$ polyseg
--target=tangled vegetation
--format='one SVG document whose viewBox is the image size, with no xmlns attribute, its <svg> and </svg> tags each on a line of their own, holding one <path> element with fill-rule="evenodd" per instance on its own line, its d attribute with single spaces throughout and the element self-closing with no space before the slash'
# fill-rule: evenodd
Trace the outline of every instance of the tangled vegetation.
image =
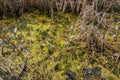
<svg viewBox="0 0 120 80">
<path fill-rule="evenodd" d="M 0 3 L 0 59 L 1 63 L 0 64 L 0 80 L 119 80 L 120 78 L 120 13 L 120 0 L 1 0 Z"/>
<path fill-rule="evenodd" d="M 98 9 L 97 11 L 101 11 L 114 12 L 112 11 L 120 12 L 120 1 L 118 0 L 0 0 L 0 15 L 2 19 L 2 16 L 6 15 L 13 16 L 17 16 L 17 17 L 21 15 L 23 13 L 27 11 L 27 12 L 31 12 L 35 10 L 37 10 L 42 13 L 45 13 L 50 14 L 48 13 L 54 14 L 54 12 L 71 12 L 75 14 L 79 14 L 85 7 L 87 5 L 93 5 L 94 2 L 94 8 L 95 10 Z"/>
</svg>

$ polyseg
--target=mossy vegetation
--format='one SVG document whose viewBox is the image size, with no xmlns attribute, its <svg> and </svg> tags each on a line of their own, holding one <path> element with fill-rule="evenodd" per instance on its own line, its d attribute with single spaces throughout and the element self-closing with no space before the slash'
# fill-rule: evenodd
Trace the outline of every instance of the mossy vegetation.
<svg viewBox="0 0 120 80">
<path fill-rule="evenodd" d="M 18 19 L 12 18 L 6 18 L 2 20 L 1 21 L 1 38 L 4 35 L 6 43 L 2 46 L 4 50 L 3 51 L 1 55 L 1 60 L 6 61 L 7 59 L 7 63 L 1 63 L 1 66 L 3 66 L 3 68 L 8 70 L 11 69 L 10 72 L 12 69 L 12 75 L 8 75 L 11 76 L 16 76 L 19 74 L 22 64 L 23 66 L 24 61 L 26 58 L 28 59 L 27 70 L 22 78 L 22 80 L 27 80 L 25 79 L 34 80 L 57 80 L 55 79 L 64 80 L 68 78 L 66 74 L 67 71 L 70 70 L 74 73 L 77 80 L 85 78 L 83 76 L 83 68 L 87 67 L 90 68 L 98 67 L 101 68 L 101 72 L 99 73 L 103 75 L 103 77 L 99 76 L 97 77 L 99 78 L 94 78 L 97 76 L 93 76 L 93 79 L 99 79 L 101 80 L 104 76 L 104 78 L 112 80 L 111 77 L 115 80 L 119 80 L 119 68 L 120 64 L 119 63 L 119 59 L 116 61 L 119 55 L 110 57 L 110 54 L 114 55 L 116 53 L 111 53 L 111 51 L 108 51 L 105 56 L 100 53 L 96 53 L 93 57 L 85 48 L 85 43 L 83 42 L 79 42 L 81 43 L 80 45 L 75 41 L 75 37 L 76 33 L 75 33 L 74 29 L 76 26 L 76 21 L 79 17 L 69 14 L 57 14 L 55 17 L 55 22 L 51 22 L 53 20 L 45 15 L 40 15 L 36 13 L 27 14 L 29 13 L 27 13 L 23 15 Z M 116 42 L 114 42 L 114 38 L 111 36 L 115 33 L 113 32 L 109 37 L 108 35 L 109 42 L 114 45 L 115 49 L 119 51 L 119 45 L 120 40 L 119 35 Z M 20 48 L 19 44 L 21 44 L 25 46 L 30 53 L 31 54 L 28 54 L 22 50 Z M 15 35 L 13 30 L 17 27 L 17 31 Z M 17 48 L 11 48 L 14 44 Z M 115 26 L 119 26 L 117 22 Z M 20 52 L 20 53 L 17 52 L 21 51 Z"/>
<path fill-rule="evenodd" d="M 101 2 L 97 9 L 95 7 L 96 1 L 92 0 L 88 1 L 86 0 L 80 3 L 79 8 L 74 7 L 79 5 L 72 4 L 71 0 L 67 0 L 66 7 L 65 2 L 61 0 L 61 4 L 63 3 L 62 7 L 55 8 L 55 6 L 53 3 L 50 8 L 47 3 L 49 2 L 44 3 L 43 4 L 44 0 L 38 0 L 41 7 L 35 3 L 37 0 L 32 0 L 34 1 L 28 0 L 26 3 L 22 0 L 25 5 L 21 7 L 24 8 L 22 15 L 18 17 L 6 16 L 6 11 L 2 11 L 5 13 L 0 21 L 0 62 L 1 60 L 0 67 L 0 80 L 119 80 L 120 78 L 120 24 L 119 17 L 120 19 L 119 9 L 117 9 L 119 5 L 113 7 L 104 4 L 110 4 L 109 2 L 105 1 Z M 15 15 L 13 4 L 10 9 L 11 13 L 9 14 Z M 31 2 L 32 8 L 27 3 Z M 113 0 L 115 4 L 118 2 Z M 53 2 L 54 3 L 58 3 L 59 1 Z M 3 8 L 7 11 L 6 7 Z M 52 6 L 53 4 L 53 11 L 52 11 Z M 97 12 L 99 8 L 100 12 Z M 48 14 L 47 11 L 51 11 Z M 29 12 L 32 10 L 34 12 Z M 74 0 L 77 2 L 78 0 Z M 2 0 L 1 2 L 0 4 L 2 4 Z M 2 9 L 1 7 L 0 5 L 0 9 Z M 116 9 L 114 13 L 114 9 Z M 70 8 L 67 10 L 65 9 Z M 78 8 L 78 13 L 77 11 Z"/>
</svg>

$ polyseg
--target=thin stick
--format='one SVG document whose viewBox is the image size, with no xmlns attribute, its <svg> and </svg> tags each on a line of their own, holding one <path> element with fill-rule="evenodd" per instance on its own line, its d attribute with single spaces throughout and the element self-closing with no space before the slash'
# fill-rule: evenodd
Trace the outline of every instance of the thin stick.
<svg viewBox="0 0 120 80">
<path fill-rule="evenodd" d="M 29 60 L 25 59 L 25 61 L 23 67 L 20 72 L 16 80 L 20 80 L 26 70 L 27 66 L 27 61 Z"/>
</svg>

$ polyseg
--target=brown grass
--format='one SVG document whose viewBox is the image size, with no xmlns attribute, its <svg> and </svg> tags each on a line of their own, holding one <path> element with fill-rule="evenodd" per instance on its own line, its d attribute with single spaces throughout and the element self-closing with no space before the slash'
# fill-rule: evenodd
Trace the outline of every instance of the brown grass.
<svg viewBox="0 0 120 80">
<path fill-rule="evenodd" d="M 59 11 L 63 12 L 67 12 L 78 13 L 78 15 L 81 11 L 82 10 L 84 9 L 86 5 L 92 5 L 93 1 L 95 3 L 94 6 L 95 4 L 94 8 L 95 8 L 99 11 L 120 11 L 120 1 L 118 0 L 109 0 L 111 1 L 105 0 L 0 0 L 0 16 L 5 15 L 15 15 L 19 16 L 21 14 L 26 11 L 31 11 L 38 10 L 43 13 L 43 12 L 47 13 L 46 12 L 48 13 L 51 12 L 51 7 L 53 7 L 54 12 L 58 12 Z"/>
</svg>

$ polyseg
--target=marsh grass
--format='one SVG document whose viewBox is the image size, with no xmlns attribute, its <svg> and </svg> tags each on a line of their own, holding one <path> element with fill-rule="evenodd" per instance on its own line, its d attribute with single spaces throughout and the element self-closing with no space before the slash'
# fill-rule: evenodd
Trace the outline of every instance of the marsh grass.
<svg viewBox="0 0 120 80">
<path fill-rule="evenodd" d="M 96 7 L 93 7 L 99 10 L 97 11 L 105 11 L 110 12 L 114 11 L 119 12 L 120 10 L 119 11 L 120 7 L 119 9 L 120 5 L 120 1 L 118 0 L 109 0 L 111 1 L 105 0 L 89 0 L 91 1 L 85 0 L 25 0 L 27 1 L 23 0 L 1 0 L 0 3 L 0 16 L 2 17 L 3 15 L 16 16 L 18 17 L 23 13 L 27 11 L 28 12 L 32 12 L 36 10 L 37 10 L 42 13 L 46 13 L 49 14 L 49 13 L 53 14 L 53 12 L 70 12 L 78 14 L 82 11 L 87 4 L 90 5 L 92 5 L 93 2 L 95 2 Z"/>
<path fill-rule="evenodd" d="M 120 67 L 120 52 L 119 48 L 120 44 L 120 37 L 119 33 L 120 28 L 119 17 L 120 15 L 118 14 L 109 13 L 109 9 L 111 12 L 118 9 L 119 5 L 119 0 L 112 0 L 109 2 L 106 0 L 101 0 L 100 2 L 96 0 L 87 1 L 87 0 L 81 1 L 83 0 L 30 0 L 24 1 L 26 0 L 20 0 L 20 5 L 22 5 L 23 12 L 28 10 L 28 13 L 23 14 L 17 18 L 12 18 L 4 16 L 4 17 L 0 22 L 0 39 L 1 43 L 4 42 L 4 44 L 0 44 L 0 51 L 2 52 L 0 55 L 1 59 L 0 70 L 1 74 L 0 75 L 1 78 L 10 80 L 14 79 L 31 80 L 63 80 L 70 79 L 72 74 L 74 74 L 74 79 L 79 80 L 83 79 L 98 80 L 119 80 L 120 76 L 119 73 Z M 10 0 L 11 2 L 7 1 L 1 1 L 2 7 L 2 13 L 7 14 L 6 12 L 9 11 L 11 15 L 16 15 L 15 7 L 16 3 L 10 3 L 14 0 Z M 69 12 L 78 13 L 79 15 L 75 15 L 65 14 L 65 12 Z M 52 13 L 48 15 L 44 14 L 40 15 L 40 12 Z M 24 49 L 30 52 L 30 54 L 26 54 Z M 118 5 L 117 8 L 114 8 L 113 5 Z M 26 70 L 24 73 L 24 69 L 24 65 L 26 66 Z M 26 58 L 28 60 L 26 65 L 25 61 Z M 24 74 L 20 76 L 23 70 Z M 65 74 L 69 72 L 70 76 Z M 34 10 L 38 9 L 38 11 L 35 11 Z M 21 43 L 22 47 L 19 46 Z M 34 11 L 33 13 L 29 11 Z M 14 30 L 17 28 L 16 32 Z M 19 10 L 17 13 L 18 14 Z M 4 6 L 3 3 L 4 2 Z"/>
</svg>

